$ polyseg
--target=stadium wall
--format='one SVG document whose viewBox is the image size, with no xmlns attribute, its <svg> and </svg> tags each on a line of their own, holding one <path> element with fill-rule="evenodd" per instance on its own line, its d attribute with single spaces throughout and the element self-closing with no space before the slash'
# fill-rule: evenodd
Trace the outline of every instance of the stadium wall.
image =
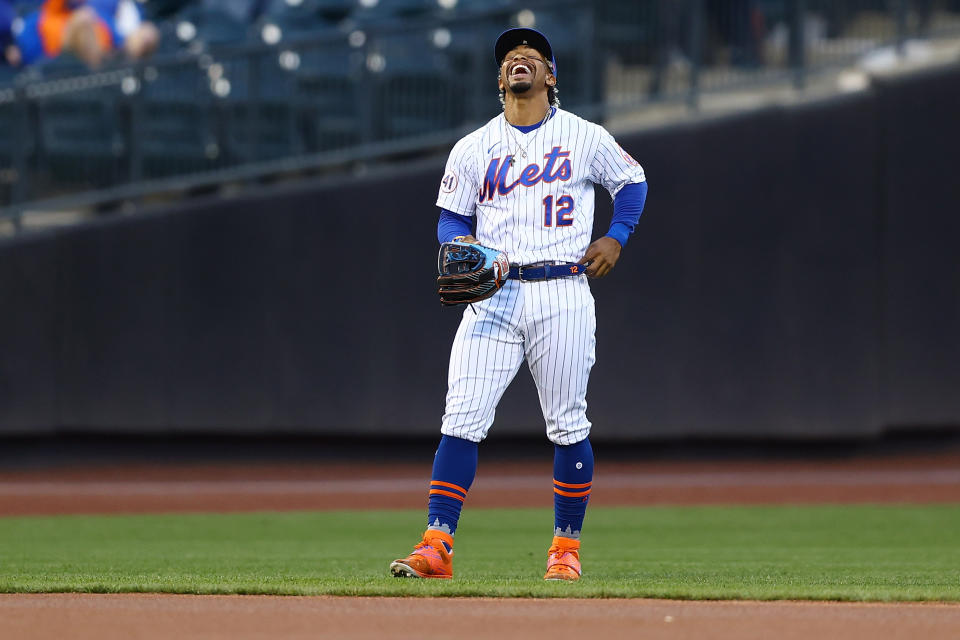
<svg viewBox="0 0 960 640">
<path fill-rule="evenodd" d="M 871 91 L 619 137 L 646 168 L 651 187 L 646 211 L 614 274 L 593 284 L 598 310 L 598 356 L 587 401 L 596 439 L 621 440 L 672 437 L 850 438 L 870 436 L 892 428 L 960 425 L 960 266 L 955 245 L 960 184 L 954 174 L 960 100 L 960 68 L 875 81 Z M 189 202 L 167 210 L 6 239 L 0 242 L 0 434 L 51 434 L 94 429 L 111 433 L 301 433 L 343 435 L 429 435 L 437 432 L 443 408 L 448 352 L 460 311 L 440 307 L 433 292 L 437 185 L 443 160 L 403 175 L 269 190 L 253 196 Z M 544 430 L 534 387 L 524 367 L 502 401 L 492 435 L 532 435 Z M 598 192 L 597 234 L 605 228 L 612 208 L 606 192 Z"/>
</svg>

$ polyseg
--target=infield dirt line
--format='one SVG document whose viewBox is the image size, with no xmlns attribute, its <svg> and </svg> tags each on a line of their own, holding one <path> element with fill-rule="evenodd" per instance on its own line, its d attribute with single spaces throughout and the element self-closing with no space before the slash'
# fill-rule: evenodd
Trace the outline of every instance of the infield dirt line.
<svg viewBox="0 0 960 640">
<path fill-rule="evenodd" d="M 300 465 L 131 465 L 102 468 L 44 469 L 0 472 L 0 516 L 73 514 L 273 511 L 349 509 L 423 509 L 431 471 L 429 465 L 340 463 Z M 760 463 L 752 462 L 611 464 L 596 473 L 592 504 L 611 506 L 737 504 L 880 503 L 960 503 L 960 457 L 951 455 L 924 459 Z M 470 490 L 470 506 L 493 508 L 546 506 L 552 503 L 551 465 L 501 461 L 484 466 Z"/>
<path fill-rule="evenodd" d="M 243 640 L 281 637 L 291 640 L 322 638 L 364 639 L 437 637 L 557 640 L 588 637 L 661 639 L 679 638 L 808 640 L 812 638 L 854 640 L 890 640 L 897 639 L 952 640 L 960 629 L 960 604 L 709 601 L 558 599 L 432 598 L 383 598 L 236 596 L 43 594 L 39 595 L 0 595 L 0 636 L 28 640 L 62 637 L 84 640 L 191 638 Z"/>
<path fill-rule="evenodd" d="M 422 490 L 426 483 L 424 479 L 360 479 L 351 481 L 335 480 L 258 480 L 195 480 L 41 481 L 15 481 L 0 482 L 0 496 L 96 495 L 127 496 L 215 494 L 220 493 L 241 493 L 250 495 L 335 493 L 340 494 L 399 493 Z M 597 475 L 596 484 L 609 489 L 780 487 L 798 486 L 813 487 L 908 486 L 930 485 L 960 486 L 960 470 L 892 470 L 888 471 L 731 472 L 719 473 L 670 473 Z M 510 489 L 541 489 L 544 485 L 542 474 L 534 476 L 500 476 L 489 478 L 478 477 L 475 483 L 476 488 L 497 490 Z"/>
</svg>

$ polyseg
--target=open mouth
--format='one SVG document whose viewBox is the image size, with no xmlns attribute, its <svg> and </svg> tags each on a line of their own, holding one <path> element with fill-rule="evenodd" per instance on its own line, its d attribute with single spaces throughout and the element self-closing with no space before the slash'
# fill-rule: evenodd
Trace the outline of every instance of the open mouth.
<svg viewBox="0 0 960 640">
<path fill-rule="evenodd" d="M 532 67 L 529 64 L 521 62 L 516 64 L 510 71 L 510 78 L 526 75 L 527 76 L 532 75 L 533 71 Z"/>
</svg>

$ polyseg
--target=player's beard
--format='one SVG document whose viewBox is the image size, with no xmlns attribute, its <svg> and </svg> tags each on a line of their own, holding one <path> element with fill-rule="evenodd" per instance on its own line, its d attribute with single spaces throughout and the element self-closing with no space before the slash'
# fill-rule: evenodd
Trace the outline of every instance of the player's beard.
<svg viewBox="0 0 960 640">
<path fill-rule="evenodd" d="M 527 81 L 522 81 L 514 83 L 510 83 L 509 86 L 511 93 L 518 95 L 523 94 L 529 91 L 532 87 L 532 83 Z"/>
</svg>

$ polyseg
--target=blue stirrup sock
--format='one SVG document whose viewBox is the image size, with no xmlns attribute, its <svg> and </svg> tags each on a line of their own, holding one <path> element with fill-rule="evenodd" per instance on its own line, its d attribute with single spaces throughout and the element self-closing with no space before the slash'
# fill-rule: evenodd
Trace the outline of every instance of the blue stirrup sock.
<svg viewBox="0 0 960 640">
<path fill-rule="evenodd" d="M 579 540 L 591 489 L 594 464 L 593 450 L 587 438 L 573 445 L 555 445 L 554 476 L 555 536 L 575 540 Z"/>
<path fill-rule="evenodd" d="M 478 443 L 450 436 L 444 435 L 441 440 L 435 456 L 429 494 L 427 530 L 436 530 L 454 536 L 464 501 L 476 474 L 478 458 Z"/>
</svg>

